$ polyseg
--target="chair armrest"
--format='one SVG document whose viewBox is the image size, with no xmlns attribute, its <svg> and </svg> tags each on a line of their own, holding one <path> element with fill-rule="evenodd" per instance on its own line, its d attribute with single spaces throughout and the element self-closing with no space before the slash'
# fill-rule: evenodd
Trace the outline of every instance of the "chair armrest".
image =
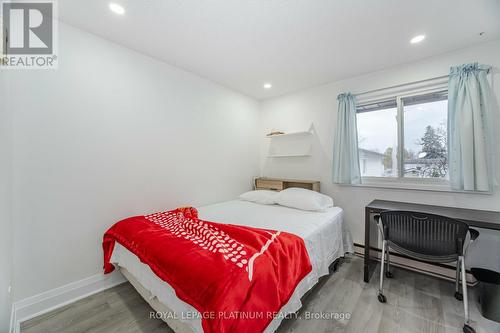
<svg viewBox="0 0 500 333">
<path fill-rule="evenodd" d="M 385 239 L 386 232 L 385 234 L 384 229 L 381 219 L 381 215 L 378 214 L 374 216 L 374 218 L 377 224 L 377 226 L 382 237 L 382 239 Z"/>
<path fill-rule="evenodd" d="M 463 250 L 464 256 L 465 256 L 468 251 L 470 245 L 476 240 L 480 233 L 477 230 L 469 228 L 470 240 L 468 244 L 465 247 L 464 252 Z"/>
<path fill-rule="evenodd" d="M 479 235 L 480 235 L 479 231 L 478 231 L 474 229 L 469 228 L 470 237 L 471 241 L 472 241 L 476 240 Z"/>
</svg>

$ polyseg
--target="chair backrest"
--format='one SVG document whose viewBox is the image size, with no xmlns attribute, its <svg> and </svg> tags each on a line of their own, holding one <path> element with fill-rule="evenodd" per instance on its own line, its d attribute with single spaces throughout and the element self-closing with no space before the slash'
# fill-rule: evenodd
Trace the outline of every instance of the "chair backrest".
<svg viewBox="0 0 500 333">
<path fill-rule="evenodd" d="M 469 226 L 464 222 L 443 216 L 409 211 L 386 211 L 381 213 L 382 224 L 384 231 L 384 236 L 391 246 L 407 255 L 431 261 L 438 261 L 443 262 L 456 260 L 458 256 L 463 255 L 463 246 L 468 232 Z"/>
</svg>

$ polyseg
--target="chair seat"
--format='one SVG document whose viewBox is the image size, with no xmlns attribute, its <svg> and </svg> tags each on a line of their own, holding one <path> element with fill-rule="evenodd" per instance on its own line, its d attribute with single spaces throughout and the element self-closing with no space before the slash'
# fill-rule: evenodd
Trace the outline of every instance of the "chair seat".
<svg viewBox="0 0 500 333">
<path fill-rule="evenodd" d="M 404 248 L 389 240 L 387 242 L 390 248 L 397 252 L 405 255 L 412 258 L 421 260 L 434 263 L 446 263 L 453 262 L 458 260 L 458 254 L 438 255 L 431 255 L 415 252 L 408 249 Z"/>
</svg>

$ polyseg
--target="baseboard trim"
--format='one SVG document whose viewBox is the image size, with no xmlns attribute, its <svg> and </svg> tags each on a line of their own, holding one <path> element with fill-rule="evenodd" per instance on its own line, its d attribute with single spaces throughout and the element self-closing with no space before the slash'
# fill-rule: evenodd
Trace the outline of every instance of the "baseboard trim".
<svg viewBox="0 0 500 333">
<path fill-rule="evenodd" d="M 9 332 L 14 333 L 20 333 L 20 326 L 21 322 L 28 320 L 56 309 L 76 301 L 125 282 L 126 280 L 120 272 L 117 270 L 109 275 L 99 274 L 77 281 L 62 286 L 18 301 L 12 304 L 12 308 L 10 322 L 10 328 Z"/>
</svg>

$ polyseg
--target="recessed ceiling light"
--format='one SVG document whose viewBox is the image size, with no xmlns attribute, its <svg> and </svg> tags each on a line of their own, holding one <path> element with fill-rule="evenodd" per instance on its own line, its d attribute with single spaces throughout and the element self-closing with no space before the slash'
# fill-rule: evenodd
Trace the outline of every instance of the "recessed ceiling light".
<svg viewBox="0 0 500 333">
<path fill-rule="evenodd" d="M 264 89 L 271 89 L 272 88 L 272 84 L 270 83 L 264 83 L 263 86 Z"/>
<path fill-rule="evenodd" d="M 422 42 L 426 37 L 425 35 L 418 35 L 414 37 L 410 40 L 410 43 L 415 44 Z"/>
<path fill-rule="evenodd" d="M 120 5 L 115 3 L 110 3 L 109 5 L 109 9 L 115 13 L 121 15 L 123 15 L 125 13 L 125 9 Z"/>
</svg>

